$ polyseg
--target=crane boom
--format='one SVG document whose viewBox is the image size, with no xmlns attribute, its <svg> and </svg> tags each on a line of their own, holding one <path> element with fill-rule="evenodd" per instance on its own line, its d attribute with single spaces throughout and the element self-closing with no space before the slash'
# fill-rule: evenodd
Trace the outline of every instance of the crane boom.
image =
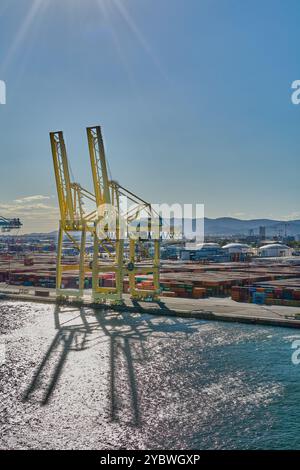
<svg viewBox="0 0 300 470">
<path fill-rule="evenodd" d="M 91 166 L 96 202 L 98 208 L 103 204 L 110 204 L 111 202 L 110 188 L 108 176 L 107 168 L 104 145 L 100 126 L 87 128 L 87 134 L 89 149 Z"/>
<path fill-rule="evenodd" d="M 61 216 L 61 220 L 64 221 L 69 220 L 72 224 L 74 221 L 74 204 L 72 195 L 70 175 L 65 143 L 64 141 L 63 132 L 59 131 L 60 132 L 51 132 L 50 137 L 52 152 L 55 174 L 58 197 Z"/>
</svg>

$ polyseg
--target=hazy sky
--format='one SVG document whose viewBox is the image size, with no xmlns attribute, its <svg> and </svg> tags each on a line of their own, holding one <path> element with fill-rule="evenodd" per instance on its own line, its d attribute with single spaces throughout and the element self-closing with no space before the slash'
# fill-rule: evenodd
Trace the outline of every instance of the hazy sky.
<svg viewBox="0 0 300 470">
<path fill-rule="evenodd" d="M 300 217 L 299 197 L 300 143 L 300 106 L 291 104 L 291 83 L 300 77 L 299 45 L 300 37 L 300 1 L 254 0 L 0 0 L 0 78 L 7 84 L 7 105 L 0 105 L 0 215 L 19 216 L 24 220 L 24 231 L 56 229 L 57 225 L 56 195 L 48 133 L 52 130 L 64 130 L 74 179 L 91 189 L 91 181 L 85 130 L 85 126 L 102 124 L 109 163 L 113 178 L 153 203 L 165 202 L 204 203 L 207 217 L 232 216 L 243 218 L 265 217 L 282 218 Z"/>
</svg>

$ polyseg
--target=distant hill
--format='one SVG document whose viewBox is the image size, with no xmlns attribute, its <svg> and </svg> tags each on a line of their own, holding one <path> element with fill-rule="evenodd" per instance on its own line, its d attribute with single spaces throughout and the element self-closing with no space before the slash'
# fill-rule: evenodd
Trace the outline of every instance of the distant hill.
<svg viewBox="0 0 300 470">
<path fill-rule="evenodd" d="M 255 236 L 259 233 L 259 227 L 262 226 L 266 227 L 266 238 L 280 234 L 285 236 L 285 232 L 289 235 L 295 236 L 296 235 L 300 235 L 300 220 L 283 221 L 270 219 L 258 219 L 244 220 L 228 217 L 215 218 L 217 219 L 207 218 L 204 219 L 204 225 L 205 235 L 219 236 L 242 235 L 249 235 L 249 231 L 252 230 Z M 52 238 L 57 238 L 57 230 L 49 233 L 30 233 L 23 236 L 29 237 Z M 179 225 L 179 219 L 175 219 L 175 225 Z"/>
<path fill-rule="evenodd" d="M 283 236 L 286 230 L 287 235 L 296 235 L 300 234 L 300 220 L 286 221 L 267 219 L 260 219 L 244 220 L 227 217 L 224 217 L 215 219 L 206 218 L 204 219 L 205 235 L 249 235 L 249 231 L 253 230 L 255 236 L 259 233 L 259 227 L 263 225 L 266 229 L 266 237 L 277 235 L 281 232 Z"/>
<path fill-rule="evenodd" d="M 249 235 L 250 231 L 253 231 L 253 235 L 258 235 L 260 226 L 264 226 L 266 229 L 266 238 L 280 235 L 282 236 L 286 234 L 294 236 L 300 234 L 300 220 L 295 220 L 285 221 L 269 219 L 258 219 L 244 220 L 228 217 L 215 218 L 217 219 L 208 218 L 204 218 L 204 230 L 206 236 L 218 236 Z M 184 231 L 186 235 L 190 234 L 192 224 L 190 219 L 185 219 L 185 229 Z M 180 219 L 175 219 L 175 225 L 180 225 Z M 193 219 L 193 230 L 195 230 L 195 219 Z"/>
</svg>

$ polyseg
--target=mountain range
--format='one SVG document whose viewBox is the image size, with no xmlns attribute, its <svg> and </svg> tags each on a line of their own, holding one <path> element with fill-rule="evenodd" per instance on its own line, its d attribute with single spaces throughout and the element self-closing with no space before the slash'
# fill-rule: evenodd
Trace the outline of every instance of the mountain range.
<svg viewBox="0 0 300 470">
<path fill-rule="evenodd" d="M 217 219 L 209 218 L 204 218 L 204 228 L 206 236 L 228 236 L 249 235 L 251 230 L 252 235 L 259 235 L 259 227 L 265 227 L 267 238 L 277 236 L 292 235 L 290 236 L 300 235 L 300 220 L 293 220 L 285 221 L 269 219 L 257 219 L 245 220 L 229 217 L 215 218 Z M 26 234 L 27 237 L 56 238 L 57 234 L 57 231 L 47 233 L 34 233 Z M 181 219 L 175 219 L 175 225 L 179 225 Z M 193 228 L 195 228 L 195 220 L 193 220 Z M 191 222 L 187 225 L 191 228 Z"/>
<path fill-rule="evenodd" d="M 258 219 L 244 220 L 228 217 L 223 217 L 214 219 L 208 218 L 204 218 L 205 236 L 212 235 L 249 235 L 250 231 L 253 231 L 253 235 L 259 235 L 259 227 L 265 227 L 266 233 L 266 238 L 279 235 L 290 235 L 294 236 L 300 234 L 300 220 L 283 221 L 270 219 Z"/>
</svg>

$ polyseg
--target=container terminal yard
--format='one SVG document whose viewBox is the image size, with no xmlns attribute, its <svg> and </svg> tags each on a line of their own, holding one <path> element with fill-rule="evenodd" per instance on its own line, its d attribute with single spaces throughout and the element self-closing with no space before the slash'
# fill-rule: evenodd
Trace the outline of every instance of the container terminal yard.
<svg viewBox="0 0 300 470">
<path fill-rule="evenodd" d="M 162 260 L 160 271 L 160 293 L 159 300 L 147 302 L 131 302 L 129 291 L 129 279 L 124 276 L 123 287 L 123 305 L 125 309 L 129 307 L 134 310 L 150 311 L 154 313 L 174 313 L 185 315 L 189 312 L 193 316 L 207 317 L 208 313 L 212 313 L 211 318 L 219 319 L 218 315 L 224 315 L 228 321 L 232 316 L 233 322 L 240 316 L 242 321 L 254 320 L 261 317 L 281 325 L 300 326 L 300 312 L 300 264 L 295 264 L 295 259 L 261 259 L 257 261 L 198 264 L 193 262 Z M 0 294 L 2 298 L 29 299 L 56 302 L 56 259 L 55 252 L 46 254 L 34 252 L 24 254 L 20 252 L 0 255 Z M 70 268 L 63 279 L 64 286 L 69 289 L 78 289 L 78 272 L 71 267 L 76 265 L 76 256 L 66 256 L 64 262 Z M 92 298 L 92 272 L 85 274 L 85 293 L 81 303 L 88 305 L 94 305 Z M 152 275 L 135 276 L 138 288 L 150 289 L 153 284 Z M 108 288 L 114 285 L 114 274 L 109 272 L 101 276 L 101 286 Z M 115 309 L 120 309 L 122 305 L 118 304 Z"/>
<path fill-rule="evenodd" d="M 0 285 L 2 298 L 13 296 L 17 298 L 43 300 L 120 308 L 124 306 L 139 309 L 142 301 L 144 311 L 174 313 L 189 312 L 194 315 L 207 315 L 208 309 L 214 314 L 222 314 L 229 320 L 225 307 L 217 301 L 214 309 L 213 299 L 226 299 L 235 311 L 236 303 L 245 304 L 237 309 L 244 310 L 243 321 L 255 320 L 262 316 L 275 324 L 278 319 L 292 326 L 299 326 L 300 314 L 300 265 L 293 249 L 277 239 L 267 243 L 265 227 L 259 227 L 260 244 L 252 245 L 236 241 L 228 243 L 207 242 L 198 247 L 185 242 L 184 227 L 179 231 L 171 221 L 167 226 L 161 215 L 156 213 L 151 204 L 109 177 L 101 126 L 86 128 L 90 168 L 94 187 L 92 193 L 71 179 L 70 164 L 63 132 L 50 132 L 50 140 L 60 213 L 58 235 L 45 239 L 31 236 L 19 238 L 8 235 L 0 238 Z M 121 216 L 126 228 L 123 233 L 120 219 L 116 218 L 113 228 L 108 226 L 108 211 L 120 214 L 124 196 L 131 204 Z M 2 231 L 9 232 L 22 226 L 20 219 L 5 220 L 1 217 Z M 233 320 L 237 320 L 239 316 L 233 315 Z M 262 314 L 262 304 L 265 308 Z"/>
<path fill-rule="evenodd" d="M 286 361 L 290 366 L 290 350 L 285 345 L 292 337 L 291 328 L 300 328 L 300 261 L 297 242 L 278 235 L 267 241 L 265 228 L 260 227 L 258 236 L 210 237 L 200 246 L 183 234 L 177 239 L 178 230 L 172 222 L 167 227 L 167 237 L 164 222 L 149 203 L 108 177 L 101 127 L 87 128 L 89 157 L 94 189 L 90 192 L 72 180 L 63 132 L 50 133 L 51 147 L 60 213 L 57 233 L 18 235 L 23 220 L 0 218 L 3 234 L 0 238 L 0 317 L 2 373 L 0 411 L 0 449 L 218 449 L 280 447 L 282 432 L 286 427 L 286 420 L 277 419 L 273 434 L 268 431 L 273 419 L 262 411 L 272 406 L 280 410 L 282 403 L 281 375 Z M 132 203 L 123 217 L 136 236 L 123 239 L 119 222 L 112 231 L 103 223 L 109 203 L 118 214 L 122 197 L 127 197 Z M 228 434 L 228 418 L 235 426 Z M 289 415 L 294 419 L 297 408 Z M 287 382 L 293 385 L 292 374 Z"/>
</svg>

